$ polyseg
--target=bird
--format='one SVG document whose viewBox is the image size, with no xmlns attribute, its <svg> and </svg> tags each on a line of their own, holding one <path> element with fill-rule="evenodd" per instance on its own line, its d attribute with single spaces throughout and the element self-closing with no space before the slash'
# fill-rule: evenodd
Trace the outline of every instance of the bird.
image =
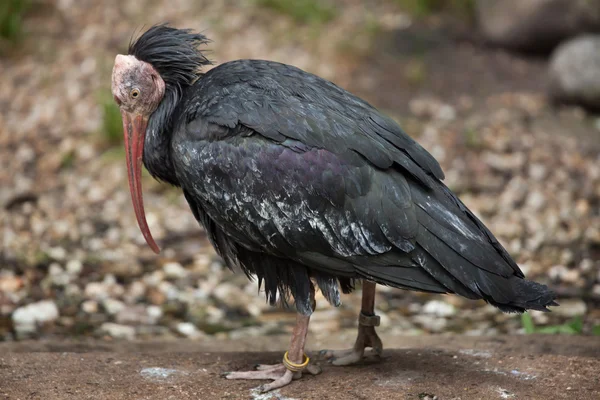
<svg viewBox="0 0 600 400">
<path fill-rule="evenodd" d="M 263 288 L 269 305 L 293 303 L 297 313 L 290 344 L 280 364 L 257 366 L 253 371 L 224 373 L 226 379 L 257 379 L 271 381 L 259 388 L 263 392 L 282 387 L 306 373 L 316 374 L 321 372 L 304 351 L 310 317 L 315 308 L 315 294 L 318 289 L 331 305 L 340 306 L 342 293 L 349 293 L 361 284 L 362 299 L 357 338 L 352 349 L 335 351 L 327 350 L 319 354 L 336 366 L 358 363 L 367 354 L 381 355 L 384 347 L 375 329 L 380 324 L 374 308 L 376 284 L 407 290 L 441 294 L 455 294 L 471 299 L 481 299 L 504 312 L 521 313 L 527 310 L 549 311 L 548 306 L 557 306 L 555 293 L 544 285 L 526 279 L 521 269 L 492 233 L 444 183 L 444 173 L 435 158 L 388 117 L 367 102 L 327 80 L 293 66 L 271 61 L 251 59 L 233 60 L 213 67 L 204 50 L 210 39 L 197 31 L 160 24 L 151 27 L 129 43 L 128 54 L 116 55 L 112 75 L 112 93 L 122 115 L 129 185 L 135 215 L 143 236 L 154 252 L 160 252 L 145 219 L 141 181 L 142 164 L 156 180 L 180 187 L 192 213 L 227 266 L 244 272 Z"/>
</svg>

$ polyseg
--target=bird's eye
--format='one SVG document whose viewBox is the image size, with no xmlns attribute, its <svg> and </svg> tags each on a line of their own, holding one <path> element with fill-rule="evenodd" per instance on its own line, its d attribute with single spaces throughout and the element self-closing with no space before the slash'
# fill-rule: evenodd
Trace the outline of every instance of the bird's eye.
<svg viewBox="0 0 600 400">
<path fill-rule="evenodd" d="M 139 97 L 140 93 L 140 90 L 136 88 L 135 88 L 131 90 L 130 94 L 131 98 L 135 99 Z"/>
</svg>

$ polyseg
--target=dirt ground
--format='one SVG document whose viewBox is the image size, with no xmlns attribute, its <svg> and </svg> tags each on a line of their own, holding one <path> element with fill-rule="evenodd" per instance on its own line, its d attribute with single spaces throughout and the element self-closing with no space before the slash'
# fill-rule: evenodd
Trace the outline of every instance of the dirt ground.
<svg viewBox="0 0 600 400">
<path fill-rule="evenodd" d="M 25 342 L 0 344 L 0 399 L 244 399 L 267 400 L 304 399 L 548 399 L 600 399 L 600 338 L 586 337 L 526 336 L 502 336 L 491 338 L 455 336 L 403 337 L 383 337 L 384 343 L 395 350 L 387 350 L 382 360 L 368 360 L 357 366 L 338 368 L 321 362 L 323 373 L 317 376 L 307 376 L 278 391 L 263 396 L 252 390 L 259 382 L 226 380 L 219 375 L 225 371 L 250 369 L 256 363 L 277 363 L 284 348 L 289 338 L 283 336 L 223 342 L 212 341 L 132 342 Z M 343 347 L 338 338 L 310 344 L 312 350 L 324 347 Z M 228 352 L 211 352 L 215 348 L 228 350 Z"/>
</svg>

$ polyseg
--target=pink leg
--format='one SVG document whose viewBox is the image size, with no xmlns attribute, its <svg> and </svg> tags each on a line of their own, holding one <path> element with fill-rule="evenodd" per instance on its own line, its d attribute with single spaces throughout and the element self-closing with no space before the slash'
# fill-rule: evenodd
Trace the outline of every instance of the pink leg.
<svg viewBox="0 0 600 400">
<path fill-rule="evenodd" d="M 255 371 L 239 372 L 230 372 L 223 374 L 227 379 L 245 379 L 274 380 L 271 383 L 260 386 L 259 391 L 265 392 L 288 385 L 294 379 L 299 379 L 302 375 L 302 371 L 294 372 L 288 370 L 282 363 L 274 365 L 257 365 Z M 290 345 L 288 351 L 288 359 L 293 363 L 298 364 L 302 364 L 304 360 L 304 350 L 310 317 L 301 314 L 297 314 L 296 324 L 293 331 Z M 321 372 L 320 367 L 313 365 L 308 365 L 305 370 L 311 374 L 315 375 Z M 313 307 L 314 309 L 314 290 L 312 294 Z"/>
<path fill-rule="evenodd" d="M 376 284 L 372 282 L 363 281 L 363 288 L 361 312 L 359 318 L 358 336 L 352 349 L 344 350 L 322 350 L 320 353 L 321 357 L 329 360 L 333 365 L 340 366 L 353 364 L 361 360 L 365 354 L 365 349 L 368 347 L 372 349 L 371 353 L 377 356 L 381 356 L 383 349 L 382 343 L 374 328 L 379 325 L 379 318 L 374 313 L 375 292 Z"/>
</svg>

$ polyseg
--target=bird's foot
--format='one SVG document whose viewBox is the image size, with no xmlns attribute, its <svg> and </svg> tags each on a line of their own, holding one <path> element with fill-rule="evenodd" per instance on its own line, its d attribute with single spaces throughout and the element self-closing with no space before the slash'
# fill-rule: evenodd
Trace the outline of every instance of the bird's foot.
<svg viewBox="0 0 600 400">
<path fill-rule="evenodd" d="M 257 364 L 254 371 L 238 372 L 227 372 L 222 374 L 225 378 L 230 379 L 270 380 L 272 380 L 272 383 L 262 385 L 257 388 L 259 392 L 267 392 L 287 385 L 293 380 L 299 379 L 302 377 L 302 373 L 305 371 L 313 375 L 318 375 L 321 371 L 320 366 L 309 364 L 303 370 L 294 372 L 287 369 L 283 363 L 279 364 L 270 365 L 262 364 Z"/>
<path fill-rule="evenodd" d="M 375 316 L 366 316 L 361 313 L 359 320 L 358 335 L 354 347 L 347 350 L 322 350 L 319 354 L 320 358 L 326 360 L 333 365 L 338 366 L 344 366 L 354 364 L 366 357 L 381 357 L 383 350 L 382 342 L 375 330 L 375 326 L 379 326 L 379 317 Z M 370 351 L 364 351 L 369 347 Z"/>
<path fill-rule="evenodd" d="M 373 358 L 381 356 L 381 352 L 377 352 L 376 350 L 364 348 L 360 350 L 353 348 L 352 349 L 338 350 L 321 350 L 319 354 L 320 358 L 326 360 L 331 364 L 335 366 L 345 366 L 354 364 L 359 362 L 364 358 Z"/>
</svg>

